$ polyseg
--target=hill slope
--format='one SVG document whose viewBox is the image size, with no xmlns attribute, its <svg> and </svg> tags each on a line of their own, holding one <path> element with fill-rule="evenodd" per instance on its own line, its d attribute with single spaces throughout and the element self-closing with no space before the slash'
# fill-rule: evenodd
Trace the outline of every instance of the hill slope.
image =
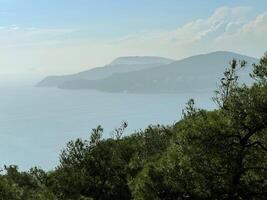
<svg viewBox="0 0 267 200">
<path fill-rule="evenodd" d="M 212 53 L 194 56 L 185 59 L 151 68 L 143 69 L 138 71 L 113 74 L 105 78 L 98 80 L 89 80 L 83 79 L 66 81 L 58 86 L 59 88 L 66 89 L 93 89 L 111 92 L 122 92 L 145 93 L 194 92 L 192 91 L 214 90 L 217 83 L 223 72 L 228 65 L 230 60 L 234 58 L 238 60 L 246 60 L 249 65 L 258 61 L 258 59 L 234 53 L 230 52 L 219 51 Z M 251 68 L 247 68 L 244 72 L 240 72 L 248 75 L 247 71 Z M 247 82 L 249 76 L 245 76 L 243 80 Z"/>
<path fill-rule="evenodd" d="M 170 59 L 159 57 L 154 57 L 146 56 L 142 57 L 137 56 L 133 57 L 121 57 L 116 59 L 110 63 L 110 64 L 103 67 L 98 67 L 85 71 L 75 74 L 59 76 L 51 76 L 47 77 L 38 83 L 37 86 L 42 87 L 55 87 L 59 86 L 65 82 L 68 81 L 81 80 L 96 80 L 105 78 L 115 73 L 121 73 L 130 72 L 138 70 L 150 68 L 159 66 L 160 65 L 168 64 L 172 62 L 174 62 L 175 61 Z"/>
</svg>

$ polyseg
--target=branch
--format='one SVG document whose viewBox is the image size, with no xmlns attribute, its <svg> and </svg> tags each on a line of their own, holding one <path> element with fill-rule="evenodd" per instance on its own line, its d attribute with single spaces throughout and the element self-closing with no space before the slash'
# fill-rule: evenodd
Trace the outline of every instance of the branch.
<svg viewBox="0 0 267 200">
<path fill-rule="evenodd" d="M 248 148 L 251 147 L 256 146 L 256 145 L 260 146 L 263 150 L 267 152 L 267 149 L 261 142 L 257 141 L 246 145 L 244 146 Z"/>
<path fill-rule="evenodd" d="M 219 134 L 215 135 L 214 137 L 218 136 L 224 138 L 237 138 L 240 142 L 241 140 L 242 139 L 240 135 L 233 134 L 229 135 Z"/>
<path fill-rule="evenodd" d="M 263 167 L 248 167 L 243 169 L 245 170 L 243 171 L 256 170 L 263 170 L 267 171 L 267 168 Z"/>
</svg>

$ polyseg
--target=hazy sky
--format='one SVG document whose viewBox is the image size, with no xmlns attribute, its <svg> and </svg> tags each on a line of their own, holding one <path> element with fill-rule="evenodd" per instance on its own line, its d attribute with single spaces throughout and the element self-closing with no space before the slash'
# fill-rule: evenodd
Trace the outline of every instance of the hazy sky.
<svg viewBox="0 0 267 200">
<path fill-rule="evenodd" d="M 163 56 L 177 59 L 196 54 L 219 50 L 228 50 L 259 57 L 267 50 L 267 0 L 174 0 L 0 0 L 0 78 L 15 78 L 19 76 L 38 77 L 54 74 L 63 74 L 76 72 L 94 67 L 103 65 L 120 56 L 138 55 Z"/>
</svg>

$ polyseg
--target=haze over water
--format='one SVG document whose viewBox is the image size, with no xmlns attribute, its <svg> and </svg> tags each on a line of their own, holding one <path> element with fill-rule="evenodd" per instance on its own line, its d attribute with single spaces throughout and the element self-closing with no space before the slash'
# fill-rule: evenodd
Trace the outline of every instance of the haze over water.
<svg viewBox="0 0 267 200">
<path fill-rule="evenodd" d="M 39 166 L 48 170 L 54 168 L 58 163 L 58 156 L 60 152 L 65 146 L 67 142 L 73 139 L 80 138 L 87 139 L 90 135 L 90 130 L 101 124 L 104 128 L 104 137 L 111 137 L 113 130 L 120 125 L 123 120 L 127 121 L 129 124 L 125 134 L 129 134 L 136 130 L 145 128 L 150 124 L 172 124 L 180 118 L 184 107 L 188 99 L 192 97 L 196 99 L 196 103 L 198 107 L 210 109 L 214 108 L 214 104 L 211 100 L 212 92 L 188 94 L 187 93 L 177 94 L 129 94 L 107 93 L 90 90 L 81 90 L 77 91 L 63 90 L 52 88 L 38 88 L 31 86 L 17 86 L 13 85 L 8 87 L 0 87 L 1 100 L 0 105 L 0 125 L 1 129 L 0 134 L 0 153 L 1 157 L 0 166 L 12 164 L 19 165 L 21 169 L 28 169 L 33 166 Z"/>
</svg>

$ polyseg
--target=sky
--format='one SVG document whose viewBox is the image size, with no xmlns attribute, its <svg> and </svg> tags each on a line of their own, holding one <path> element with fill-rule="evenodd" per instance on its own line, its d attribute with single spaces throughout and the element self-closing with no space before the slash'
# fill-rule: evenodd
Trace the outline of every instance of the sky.
<svg viewBox="0 0 267 200">
<path fill-rule="evenodd" d="M 159 56 L 178 59 L 198 54 L 221 50 L 232 51 L 256 57 L 260 57 L 267 49 L 267 0 L 203 0 L 199 1 L 193 0 L 73 0 L 0 0 L 0 79 L 8 79 L 13 80 L 33 78 L 37 79 L 50 75 L 66 74 L 73 73 L 104 65 L 121 56 Z"/>
</svg>

